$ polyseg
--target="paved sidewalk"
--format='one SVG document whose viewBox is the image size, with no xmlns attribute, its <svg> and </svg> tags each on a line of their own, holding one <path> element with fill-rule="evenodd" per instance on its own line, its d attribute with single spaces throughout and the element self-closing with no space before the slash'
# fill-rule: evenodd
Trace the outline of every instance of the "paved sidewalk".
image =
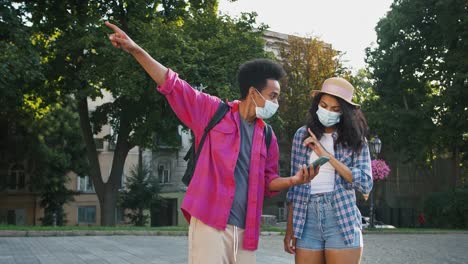
<svg viewBox="0 0 468 264">
<path fill-rule="evenodd" d="M 127 264 L 141 264 L 146 263 L 161 264 L 186 263 L 187 255 L 187 237 L 183 236 L 80 236 L 76 237 L 67 236 L 63 237 L 0 237 L 0 264 Z M 365 249 L 362 263 L 366 264 L 377 263 L 385 264 L 408 263 L 416 264 L 421 263 L 427 264 L 436 263 L 459 264 L 468 263 L 468 234 L 434 234 L 412 235 L 394 234 L 388 235 L 368 234 L 364 236 Z M 257 264 L 271 264 L 294 263 L 293 256 L 284 253 L 282 243 L 282 236 L 262 236 L 257 256 Z"/>
</svg>

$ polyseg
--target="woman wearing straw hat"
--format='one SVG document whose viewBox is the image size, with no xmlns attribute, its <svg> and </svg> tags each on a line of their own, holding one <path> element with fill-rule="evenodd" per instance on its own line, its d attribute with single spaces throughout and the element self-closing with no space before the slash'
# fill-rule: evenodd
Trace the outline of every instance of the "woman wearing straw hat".
<svg viewBox="0 0 468 264">
<path fill-rule="evenodd" d="M 356 205 L 356 199 L 355 190 L 367 195 L 372 189 L 371 161 L 366 138 L 368 129 L 366 120 L 358 105 L 352 102 L 354 87 L 344 79 L 335 77 L 325 80 L 320 90 L 314 91 L 306 125 L 298 129 L 293 139 L 291 169 L 293 174 L 300 168 L 300 164 L 309 164 L 323 155 L 329 161 L 321 166 L 319 174 L 309 183 L 295 186 L 289 189 L 287 197 L 289 206 L 287 230 L 284 241 L 285 251 L 295 255 L 296 263 L 359 263 L 362 254 L 363 244 L 361 228 L 361 215 Z"/>
</svg>

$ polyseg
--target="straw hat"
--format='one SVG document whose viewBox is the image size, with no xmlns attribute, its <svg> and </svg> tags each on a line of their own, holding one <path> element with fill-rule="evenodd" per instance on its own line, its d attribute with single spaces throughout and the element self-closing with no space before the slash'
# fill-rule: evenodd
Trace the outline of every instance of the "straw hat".
<svg viewBox="0 0 468 264">
<path fill-rule="evenodd" d="M 332 95 L 340 98 L 352 105 L 359 107 L 360 105 L 352 102 L 352 98 L 354 93 L 355 87 L 346 80 L 342 78 L 338 77 L 333 77 L 325 80 L 322 86 L 321 90 L 314 90 L 312 91 L 312 95 L 314 96 L 319 93 L 324 93 Z"/>
</svg>

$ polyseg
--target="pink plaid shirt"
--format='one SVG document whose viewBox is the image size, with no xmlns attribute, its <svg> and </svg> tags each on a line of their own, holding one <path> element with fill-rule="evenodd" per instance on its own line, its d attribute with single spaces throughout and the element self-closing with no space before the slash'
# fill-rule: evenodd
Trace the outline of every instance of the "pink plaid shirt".
<svg viewBox="0 0 468 264">
<path fill-rule="evenodd" d="M 210 226 L 219 230 L 225 230 L 234 198 L 235 188 L 235 182 L 234 173 L 240 148 L 240 126 L 239 101 L 228 102 L 231 109 L 218 124 L 208 134 L 198 160 L 194 175 L 185 195 L 181 208 L 187 221 L 193 216 Z M 278 176 L 279 151 L 276 137 L 273 132 L 270 146 L 267 152 L 264 136 L 264 129 L 265 123 L 260 119 L 256 119 L 251 152 L 251 160 L 249 170 L 247 210 L 243 246 L 247 250 L 257 250 L 260 231 L 260 225 L 264 196 L 272 196 L 279 192 L 273 192 L 268 189 L 269 183 Z M 165 95 L 172 108 L 180 120 L 194 131 L 197 146 L 205 128 L 221 101 L 219 98 L 200 92 L 194 89 L 186 82 L 178 77 L 177 73 L 169 70 L 164 84 L 158 87 L 158 91 Z"/>
</svg>

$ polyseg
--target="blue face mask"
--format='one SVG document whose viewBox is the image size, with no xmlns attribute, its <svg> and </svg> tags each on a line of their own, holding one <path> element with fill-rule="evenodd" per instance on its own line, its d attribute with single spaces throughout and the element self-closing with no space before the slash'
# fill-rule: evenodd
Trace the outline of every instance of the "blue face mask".
<svg viewBox="0 0 468 264">
<path fill-rule="evenodd" d="M 341 113 L 340 113 L 329 111 L 320 106 L 318 106 L 318 108 L 317 112 L 316 112 L 320 122 L 326 127 L 330 127 L 335 125 L 335 124 L 339 123 L 340 119 Z"/>
</svg>

